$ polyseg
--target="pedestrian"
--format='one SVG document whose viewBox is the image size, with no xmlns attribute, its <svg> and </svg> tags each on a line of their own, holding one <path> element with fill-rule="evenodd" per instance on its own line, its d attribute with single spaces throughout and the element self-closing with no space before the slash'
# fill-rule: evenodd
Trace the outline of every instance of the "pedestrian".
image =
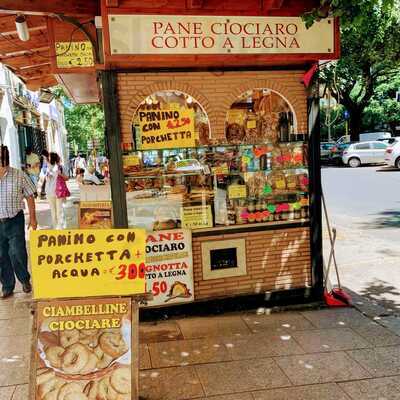
<svg viewBox="0 0 400 400">
<path fill-rule="evenodd" d="M 45 200 L 46 196 L 45 188 L 46 184 L 46 177 L 49 160 L 49 154 L 47 150 L 43 150 L 41 154 L 42 160 L 41 166 L 41 170 L 39 176 L 39 186 L 40 198 Z"/>
<path fill-rule="evenodd" d="M 68 176 L 63 173 L 63 168 L 60 163 L 60 158 L 57 153 L 51 152 L 49 156 L 49 164 L 47 169 L 46 178 L 46 195 L 48 202 L 50 206 L 52 221 L 52 225 L 53 229 L 65 229 L 66 222 L 65 217 L 64 208 L 66 197 L 57 193 L 57 181 L 59 177 L 64 180 L 64 182 L 68 181 Z"/>
<path fill-rule="evenodd" d="M 75 159 L 74 166 L 75 174 L 76 176 L 79 172 L 79 169 L 86 169 L 87 166 L 86 161 L 84 157 L 83 158 L 79 152 L 77 156 Z"/>
<path fill-rule="evenodd" d="M 24 292 L 29 293 L 32 289 L 30 282 L 30 275 L 28 271 L 28 261 L 25 237 L 25 222 L 23 209 L 24 207 L 23 200 L 26 199 L 29 212 L 29 225 L 33 230 L 37 230 L 37 225 L 34 196 L 36 189 L 27 175 L 23 171 L 9 167 L 9 154 L 7 146 L 0 146 L 0 279 L 2 286 L 2 297 L 6 298 L 12 295 L 15 288 L 15 275 L 21 283 Z"/>
<path fill-rule="evenodd" d="M 38 183 L 40 171 L 40 159 L 38 155 L 31 150 L 33 149 L 29 146 L 25 148 L 26 158 L 26 172 L 32 181 L 35 186 L 36 187 Z"/>
</svg>

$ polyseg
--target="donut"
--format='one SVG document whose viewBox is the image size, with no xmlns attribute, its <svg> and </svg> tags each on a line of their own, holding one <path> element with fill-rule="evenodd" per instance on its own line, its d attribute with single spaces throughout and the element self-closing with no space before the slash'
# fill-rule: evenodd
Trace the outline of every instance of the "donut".
<svg viewBox="0 0 400 400">
<path fill-rule="evenodd" d="M 74 374 L 78 374 L 84 368 L 87 363 L 89 359 L 89 353 L 86 347 L 79 343 L 75 343 L 66 349 L 62 356 L 62 363 L 61 368 L 67 373 Z"/>
<path fill-rule="evenodd" d="M 62 360 L 61 357 L 65 350 L 63 347 L 57 346 L 50 346 L 52 347 L 48 347 L 45 351 L 46 357 L 47 359 L 54 368 L 61 368 L 61 364 Z"/>
<path fill-rule="evenodd" d="M 111 377 L 107 376 L 105 377 L 99 381 L 98 385 L 98 389 L 97 400 L 117 400 L 118 393 L 113 389 L 110 383 L 110 378 Z"/>
<path fill-rule="evenodd" d="M 37 385 L 40 385 L 54 378 L 55 376 L 55 372 L 52 370 L 47 368 L 37 369 L 37 377 L 36 379 Z"/>
<path fill-rule="evenodd" d="M 98 359 L 97 368 L 99 369 L 103 369 L 109 366 L 112 361 L 113 361 L 113 357 L 103 352 L 103 350 L 99 347 L 101 346 L 97 346 L 94 350 L 94 354 L 96 355 Z"/>
<path fill-rule="evenodd" d="M 98 357 L 93 353 L 90 352 L 89 355 L 88 361 L 80 372 L 81 375 L 87 374 L 92 372 L 97 368 L 97 364 L 99 361 Z"/>
<path fill-rule="evenodd" d="M 81 332 L 79 333 L 81 333 L 85 336 L 92 336 L 97 335 L 99 331 L 96 329 L 83 329 L 79 331 Z"/>
<path fill-rule="evenodd" d="M 96 347 L 98 344 L 98 342 L 99 338 L 97 334 L 96 335 L 84 336 L 86 335 L 81 336 L 79 342 L 83 344 L 87 345 L 92 348 Z"/>
<path fill-rule="evenodd" d="M 119 394 L 117 395 L 117 399 L 115 400 L 131 400 L 132 398 L 131 394 L 130 393 L 128 394 Z"/>
<path fill-rule="evenodd" d="M 103 333 L 99 339 L 99 344 L 102 350 L 107 354 L 114 358 L 117 358 L 123 354 L 129 349 L 124 340 L 124 339 L 120 333 L 117 334 L 113 333 Z"/>
<path fill-rule="evenodd" d="M 43 398 L 43 400 L 57 400 L 58 396 L 58 388 L 54 388 L 54 389 L 46 394 Z"/>
<path fill-rule="evenodd" d="M 60 387 L 58 395 L 57 400 L 66 400 L 66 398 L 67 394 L 74 393 L 82 393 L 82 386 L 75 382 L 69 382 L 64 384 Z"/>
<path fill-rule="evenodd" d="M 66 400 L 88 400 L 87 396 L 84 393 L 80 392 L 71 392 L 73 393 L 69 393 L 63 398 Z"/>
<path fill-rule="evenodd" d="M 56 388 L 57 379 L 55 378 L 53 378 L 39 385 L 38 390 L 39 397 L 41 398 L 45 397 L 48 393 L 54 391 Z"/>
<path fill-rule="evenodd" d="M 75 329 L 67 331 L 62 331 L 60 334 L 60 342 L 61 346 L 65 348 L 79 341 L 79 331 Z"/>
<path fill-rule="evenodd" d="M 98 390 L 98 382 L 94 381 L 90 381 L 85 387 L 84 390 L 84 392 L 88 398 L 88 400 L 97 400 Z"/>
<path fill-rule="evenodd" d="M 116 369 L 111 375 L 110 380 L 110 382 L 112 387 L 119 393 L 123 394 L 127 394 L 131 392 L 131 372 L 129 368 L 124 367 Z"/>
</svg>

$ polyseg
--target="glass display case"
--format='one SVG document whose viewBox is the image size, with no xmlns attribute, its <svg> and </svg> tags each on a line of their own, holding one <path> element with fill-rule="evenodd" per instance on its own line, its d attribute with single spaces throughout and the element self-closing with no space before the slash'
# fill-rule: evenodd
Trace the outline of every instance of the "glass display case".
<svg viewBox="0 0 400 400">
<path fill-rule="evenodd" d="M 159 92 L 145 100 L 135 115 L 133 122 L 133 139 L 131 147 L 125 149 L 124 169 L 127 198 L 129 226 L 143 227 L 148 230 L 158 230 L 185 227 L 193 230 L 265 224 L 284 224 L 307 219 L 309 214 L 307 146 L 295 132 L 295 118 L 288 104 L 275 92 L 260 89 L 245 93 L 233 104 L 227 115 L 224 138 L 210 138 L 208 120 L 205 112 L 195 100 L 182 93 L 167 94 Z"/>
</svg>

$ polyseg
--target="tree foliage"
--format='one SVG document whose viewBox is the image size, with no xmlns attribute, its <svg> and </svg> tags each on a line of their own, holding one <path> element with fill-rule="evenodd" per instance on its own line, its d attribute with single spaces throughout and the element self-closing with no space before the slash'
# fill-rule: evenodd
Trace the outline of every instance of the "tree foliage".
<svg viewBox="0 0 400 400">
<path fill-rule="evenodd" d="M 338 101 L 343 104 L 350 114 L 350 129 L 353 140 L 357 140 L 362 127 L 362 119 L 364 112 L 370 104 L 378 87 L 388 83 L 399 74 L 400 62 L 400 8 L 398 0 L 321 0 L 321 6 L 303 17 L 308 25 L 321 18 L 332 15 L 341 17 L 341 41 L 342 53 L 341 58 L 338 62 L 330 64 L 321 70 L 321 80 L 327 84 Z"/>
<path fill-rule="evenodd" d="M 68 134 L 68 143 L 70 144 L 72 152 L 88 153 L 88 144 L 93 140 L 97 141 L 100 145 L 100 149 L 104 150 L 104 131 L 105 127 L 104 122 L 104 113 L 101 105 L 97 104 L 83 104 L 83 105 L 71 103 L 70 99 L 66 95 L 62 88 L 58 88 L 53 91 L 60 98 L 64 105 L 64 111 L 66 127 Z"/>
</svg>

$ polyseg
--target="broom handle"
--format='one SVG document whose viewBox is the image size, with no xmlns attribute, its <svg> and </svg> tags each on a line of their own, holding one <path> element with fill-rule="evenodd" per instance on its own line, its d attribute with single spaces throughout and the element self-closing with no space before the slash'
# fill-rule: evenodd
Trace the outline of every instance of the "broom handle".
<svg viewBox="0 0 400 400">
<path fill-rule="evenodd" d="M 334 227 L 331 231 L 331 228 L 328 215 L 327 208 L 324 195 L 321 189 L 321 194 L 324 211 L 327 227 L 330 241 L 332 250 L 332 256 L 335 267 L 336 275 L 339 288 L 340 290 L 341 288 L 341 284 L 339 275 L 338 270 L 335 254 L 334 250 L 334 246 L 335 242 L 332 237 L 332 231 L 334 231 L 334 235 L 336 238 L 336 230 Z"/>
<path fill-rule="evenodd" d="M 329 274 L 332 262 L 333 254 L 334 250 L 334 246 L 336 239 L 336 231 L 334 231 L 333 235 L 333 239 L 332 239 L 330 252 L 329 256 L 328 263 L 325 276 L 324 282 L 324 286 L 327 291 L 327 283 L 329 278 Z"/>
</svg>

